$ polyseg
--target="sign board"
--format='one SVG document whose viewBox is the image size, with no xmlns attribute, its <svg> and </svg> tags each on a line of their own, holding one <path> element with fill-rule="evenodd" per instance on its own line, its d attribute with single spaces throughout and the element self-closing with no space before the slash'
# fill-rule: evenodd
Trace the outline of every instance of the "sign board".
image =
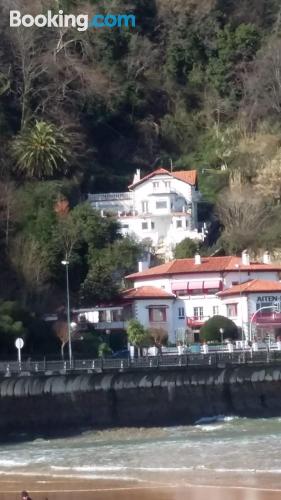
<svg viewBox="0 0 281 500">
<path fill-rule="evenodd" d="M 17 338 L 15 342 L 15 345 L 17 349 L 22 349 L 24 345 L 24 342 L 22 338 Z"/>
<path fill-rule="evenodd" d="M 24 344 L 24 342 L 22 338 L 17 338 L 15 342 L 15 345 L 18 351 L 18 361 L 20 365 L 21 362 L 21 349 L 23 348 Z"/>
</svg>

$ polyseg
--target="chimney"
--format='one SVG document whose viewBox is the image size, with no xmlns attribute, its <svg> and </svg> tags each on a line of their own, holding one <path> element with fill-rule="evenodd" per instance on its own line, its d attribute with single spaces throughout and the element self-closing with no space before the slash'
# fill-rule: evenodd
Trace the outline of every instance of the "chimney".
<svg viewBox="0 0 281 500">
<path fill-rule="evenodd" d="M 134 184 L 140 181 L 141 178 L 140 169 L 137 169 L 134 175 L 133 181 L 133 185 Z"/>
<path fill-rule="evenodd" d="M 149 267 L 149 262 L 147 261 L 139 261 L 138 264 L 138 272 L 142 272 L 148 269 Z"/>
<path fill-rule="evenodd" d="M 250 257 L 248 251 L 249 250 L 244 250 L 242 253 L 242 265 L 247 266 L 251 265 L 250 264 Z"/>
<path fill-rule="evenodd" d="M 270 264 L 271 262 L 271 257 L 269 252 L 267 250 L 265 253 L 264 251 L 263 258 L 263 264 Z"/>
<path fill-rule="evenodd" d="M 195 260 L 195 265 L 200 265 L 201 263 L 201 257 L 199 253 L 196 253 L 195 255 L 194 262 Z"/>
</svg>

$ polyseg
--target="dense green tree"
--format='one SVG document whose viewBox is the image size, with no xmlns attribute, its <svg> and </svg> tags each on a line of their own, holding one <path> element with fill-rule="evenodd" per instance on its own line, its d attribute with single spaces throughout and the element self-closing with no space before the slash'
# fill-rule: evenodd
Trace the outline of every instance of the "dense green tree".
<svg viewBox="0 0 281 500">
<path fill-rule="evenodd" d="M 80 300 L 81 304 L 89 307 L 101 303 L 105 302 L 109 302 L 118 296 L 119 287 L 112 275 L 112 271 L 105 265 L 103 263 L 97 262 L 89 271 L 86 278 L 81 286 L 80 293 Z"/>
<path fill-rule="evenodd" d="M 214 341 L 221 342 L 222 338 L 225 339 L 238 339 L 238 329 L 235 323 L 231 320 L 224 316 L 216 315 L 211 318 L 204 323 L 200 330 L 200 335 L 203 340 L 208 341 Z M 222 329 L 223 333 L 220 332 L 220 329 Z"/>
<path fill-rule="evenodd" d="M 214 86 L 222 95 L 226 94 L 230 95 L 234 98 L 240 94 L 241 90 L 241 86 L 239 83 L 239 73 L 237 65 L 252 60 L 260 46 L 261 36 L 259 30 L 255 25 L 243 23 L 235 28 L 230 23 L 218 32 L 216 50 L 214 54 L 210 59 L 207 71 L 210 81 Z"/>
<path fill-rule="evenodd" d="M 200 241 L 191 240 L 190 238 L 186 238 L 183 240 L 175 246 L 174 255 L 175 259 L 181 259 L 194 257 L 195 254 L 199 251 L 200 245 Z"/>
<path fill-rule="evenodd" d="M 21 337 L 25 340 L 29 333 L 29 329 L 34 321 L 31 315 L 26 311 L 17 303 L 13 301 L 6 301 L 0 300 L 0 357 L 3 358 L 12 356 L 16 359 L 16 349 L 14 344 L 17 337 Z"/>
</svg>

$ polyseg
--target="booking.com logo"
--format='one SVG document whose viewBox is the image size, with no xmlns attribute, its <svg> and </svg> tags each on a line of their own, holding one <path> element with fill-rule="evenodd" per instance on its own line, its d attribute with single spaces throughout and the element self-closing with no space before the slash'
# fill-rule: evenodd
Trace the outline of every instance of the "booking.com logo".
<svg viewBox="0 0 281 500">
<path fill-rule="evenodd" d="M 10 27 L 17 27 L 22 26 L 27 28 L 34 26 L 41 28 L 45 27 L 52 28 L 67 28 L 71 27 L 75 28 L 79 31 L 85 31 L 91 28 L 95 29 L 107 27 L 108 28 L 136 27 L 136 16 L 129 14 L 108 14 L 104 15 L 100 14 L 95 14 L 90 20 L 87 14 L 74 15 L 72 14 L 66 14 L 60 9 L 57 14 L 53 14 L 51 10 L 44 14 L 38 14 L 36 17 L 29 14 L 22 15 L 20 11 L 16 10 L 12 10 L 10 13 Z"/>
</svg>

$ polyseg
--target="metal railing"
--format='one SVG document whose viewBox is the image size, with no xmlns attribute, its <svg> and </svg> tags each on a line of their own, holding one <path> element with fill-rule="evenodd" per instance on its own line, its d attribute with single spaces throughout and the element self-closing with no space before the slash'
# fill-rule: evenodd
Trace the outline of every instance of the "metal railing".
<svg viewBox="0 0 281 500">
<path fill-rule="evenodd" d="M 232 365 L 270 363 L 281 363 L 281 350 L 267 351 L 237 350 L 233 352 L 215 352 L 194 354 L 190 353 L 181 355 L 174 354 L 158 356 L 145 356 L 137 358 L 129 358 L 119 359 L 109 358 L 87 359 L 83 360 L 73 359 L 71 364 L 67 361 L 24 361 L 20 363 L 16 361 L 4 361 L 0 362 L 0 375 L 5 377 L 14 376 L 27 376 L 37 374 L 45 375 L 87 372 L 85 373 L 120 372 L 125 371 L 148 370 L 152 368 L 163 369 L 167 369 L 197 367 L 222 367 Z"/>
<path fill-rule="evenodd" d="M 91 202 L 109 201 L 122 200 L 132 200 L 133 198 L 133 192 L 120 192 L 116 193 L 106 193 L 88 194 L 88 200 Z"/>
</svg>

